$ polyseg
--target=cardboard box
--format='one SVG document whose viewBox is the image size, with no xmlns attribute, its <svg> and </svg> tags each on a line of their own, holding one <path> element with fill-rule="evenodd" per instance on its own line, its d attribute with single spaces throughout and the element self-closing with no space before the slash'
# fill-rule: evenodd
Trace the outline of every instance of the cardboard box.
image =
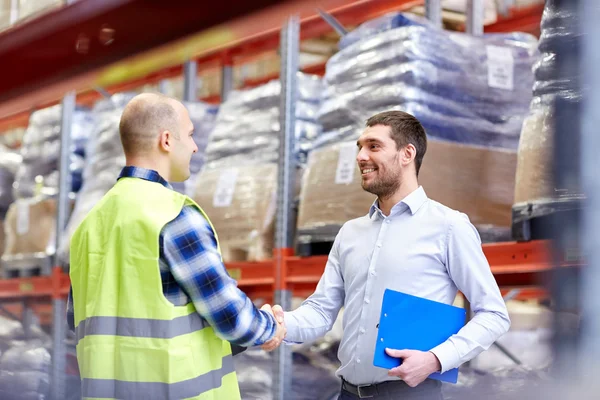
<svg viewBox="0 0 600 400">
<path fill-rule="evenodd" d="M 29 198 L 27 199 L 17 199 L 9 208 L 5 220 L 5 244 L 3 257 L 24 254 L 29 254 L 40 253 L 53 254 L 55 249 L 56 221 L 56 202 L 54 199 L 42 198 Z"/>
</svg>

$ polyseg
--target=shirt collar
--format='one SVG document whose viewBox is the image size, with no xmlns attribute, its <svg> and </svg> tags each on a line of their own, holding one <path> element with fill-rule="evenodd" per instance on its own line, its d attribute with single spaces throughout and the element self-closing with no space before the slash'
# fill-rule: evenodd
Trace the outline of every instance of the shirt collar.
<svg viewBox="0 0 600 400">
<path fill-rule="evenodd" d="M 425 202 L 428 198 L 422 186 L 419 187 L 394 206 L 392 208 L 390 215 L 395 214 L 405 204 L 410 210 L 413 216 L 418 210 Z M 376 199 L 370 208 L 369 213 L 370 219 L 376 211 L 380 211 L 379 206 L 378 199 Z"/>
<path fill-rule="evenodd" d="M 137 178 L 147 180 L 153 182 L 159 183 L 167 188 L 172 189 L 172 187 L 157 171 L 140 167 L 132 166 L 127 166 L 122 169 L 118 179 L 125 178 Z"/>
</svg>

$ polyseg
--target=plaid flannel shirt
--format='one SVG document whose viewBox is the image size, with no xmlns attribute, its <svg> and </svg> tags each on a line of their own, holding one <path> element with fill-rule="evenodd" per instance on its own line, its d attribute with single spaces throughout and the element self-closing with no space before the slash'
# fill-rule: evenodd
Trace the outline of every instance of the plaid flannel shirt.
<svg viewBox="0 0 600 400">
<path fill-rule="evenodd" d="M 247 347 L 262 344 L 274 336 L 276 329 L 275 319 L 268 313 L 257 309 L 246 295 L 237 288 L 237 282 L 229 276 L 218 252 L 215 236 L 208 222 L 194 206 L 184 206 L 179 215 L 162 229 L 159 239 L 160 253 L 159 264 L 164 296 L 174 305 L 181 306 L 193 301 L 197 311 L 213 328 L 218 336 L 234 344 Z M 156 171 L 135 167 L 125 167 L 119 177 L 133 177 L 161 183 L 167 188 L 173 189 Z M 67 319 L 71 330 L 75 330 L 72 291 L 70 291 L 67 306 Z"/>
</svg>

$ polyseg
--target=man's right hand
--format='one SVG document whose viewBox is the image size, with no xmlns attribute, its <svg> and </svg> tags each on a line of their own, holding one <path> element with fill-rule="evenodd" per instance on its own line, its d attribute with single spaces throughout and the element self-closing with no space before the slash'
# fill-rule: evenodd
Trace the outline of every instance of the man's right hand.
<svg viewBox="0 0 600 400">
<path fill-rule="evenodd" d="M 272 314 L 276 321 L 277 325 L 277 329 L 274 337 L 262 345 L 261 348 L 266 351 L 271 351 L 276 349 L 282 342 L 287 332 L 284 322 L 284 312 L 280 305 L 276 305 L 272 307 L 268 304 L 266 304 L 261 307 L 261 310 L 266 311 Z"/>
</svg>

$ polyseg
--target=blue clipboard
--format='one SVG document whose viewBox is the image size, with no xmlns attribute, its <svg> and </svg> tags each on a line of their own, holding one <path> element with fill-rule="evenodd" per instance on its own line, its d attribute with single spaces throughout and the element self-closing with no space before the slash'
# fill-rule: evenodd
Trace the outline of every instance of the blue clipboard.
<svg viewBox="0 0 600 400">
<path fill-rule="evenodd" d="M 465 309 L 387 289 L 385 290 L 383 298 L 377 339 L 373 363 L 377 367 L 391 369 L 401 365 L 401 360 L 387 355 L 384 349 L 389 348 L 399 350 L 404 349 L 428 351 L 447 340 L 451 336 L 459 331 L 465 325 L 466 313 Z M 429 378 L 452 383 L 456 383 L 458 378 L 458 368 L 441 373 L 433 373 Z"/>
</svg>

